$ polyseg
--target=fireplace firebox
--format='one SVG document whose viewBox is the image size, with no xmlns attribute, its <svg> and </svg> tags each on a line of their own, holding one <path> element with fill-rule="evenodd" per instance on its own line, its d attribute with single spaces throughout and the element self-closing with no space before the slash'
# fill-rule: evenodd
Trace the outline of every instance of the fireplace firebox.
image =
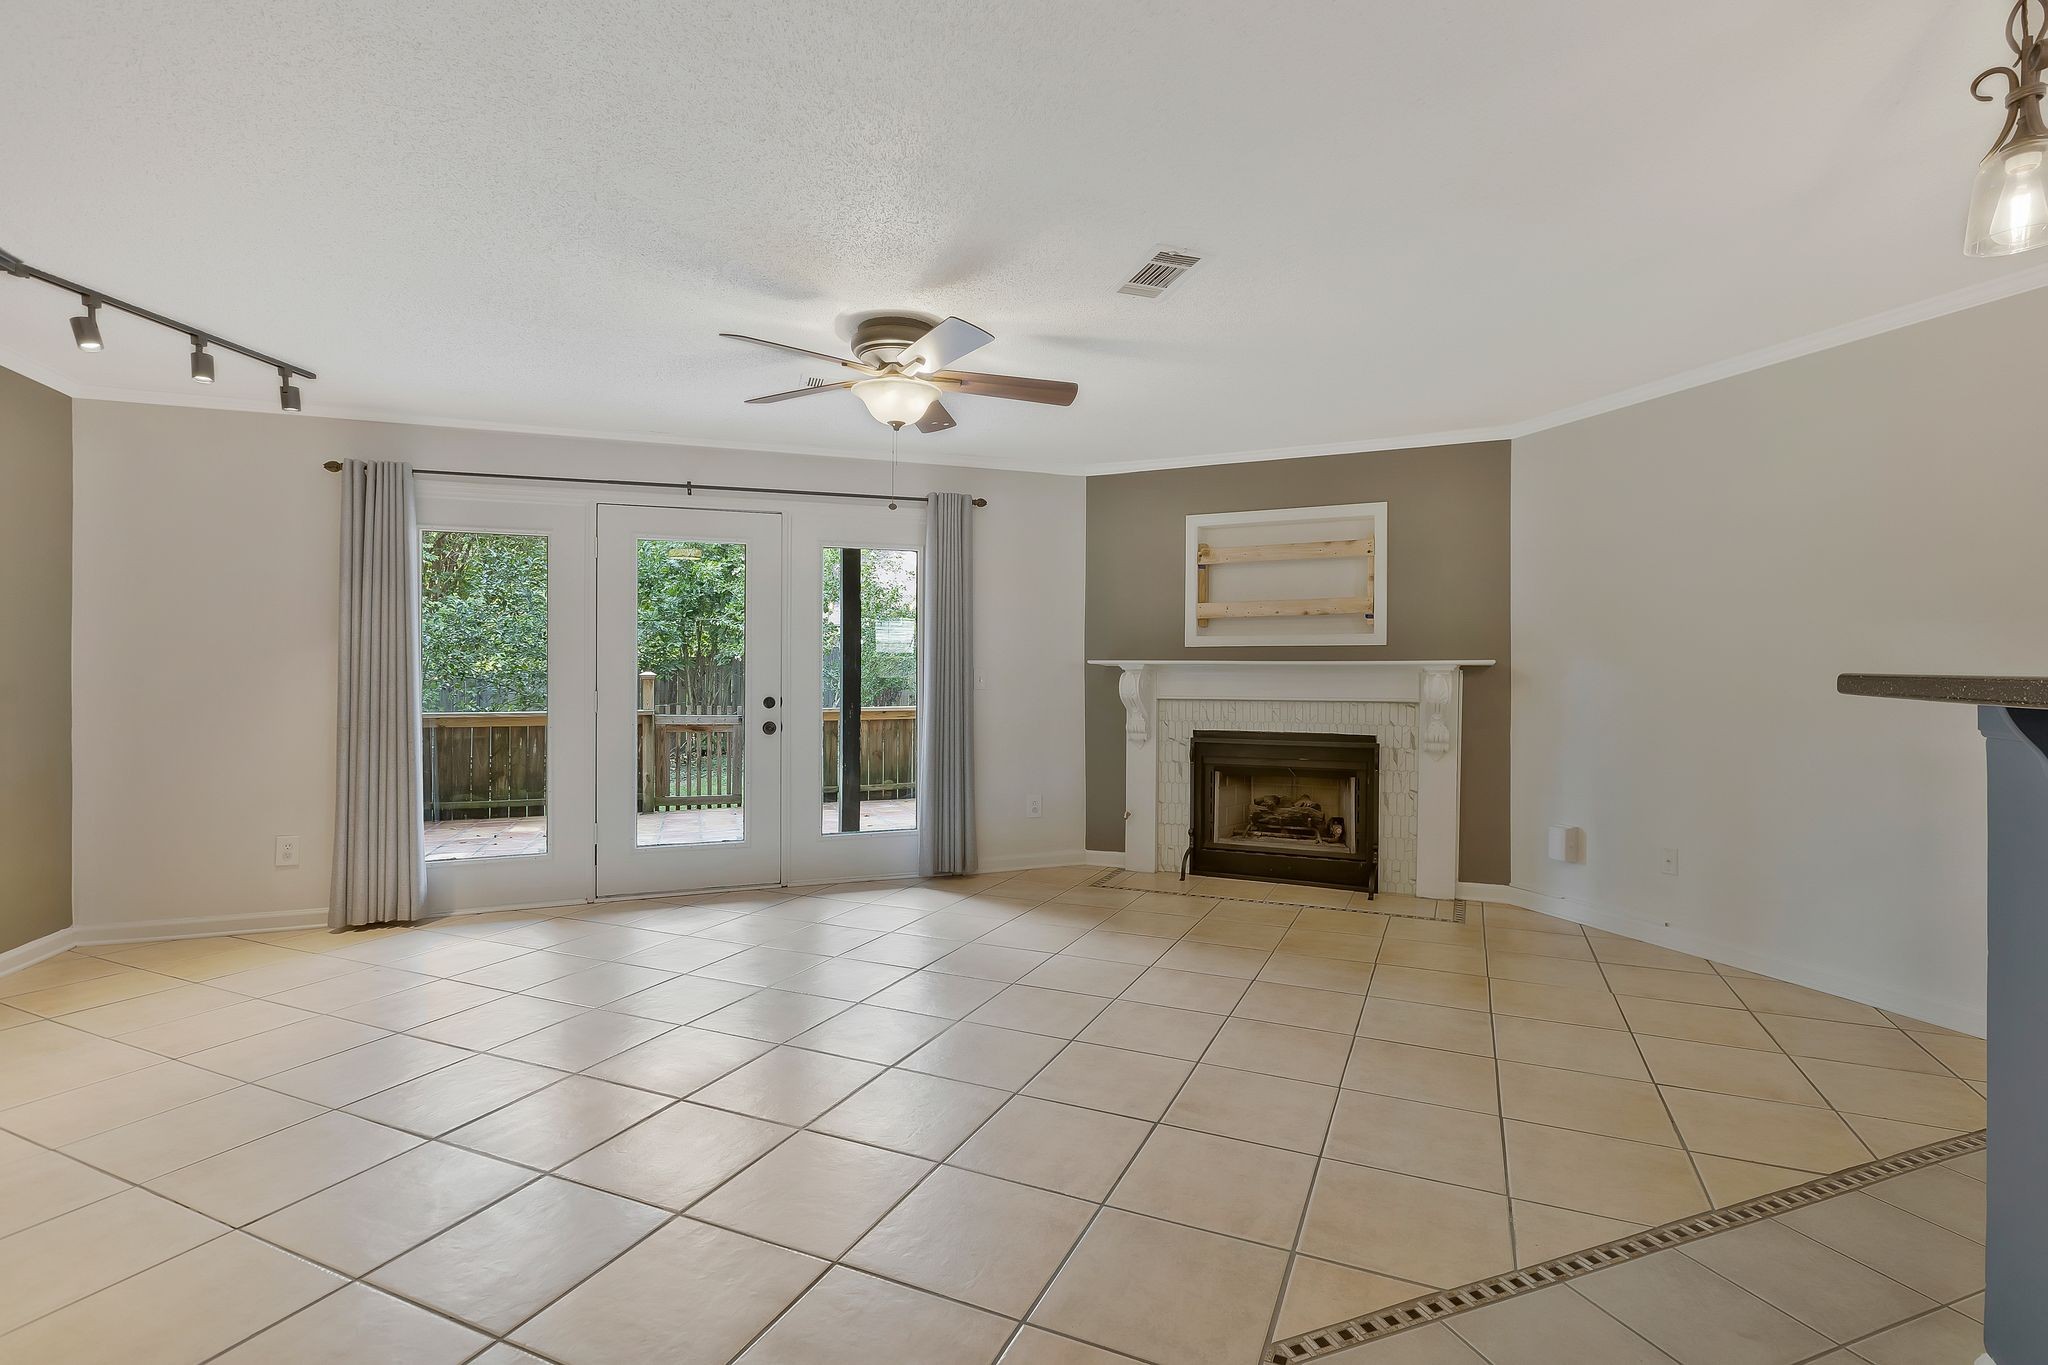
<svg viewBox="0 0 2048 1365">
<path fill-rule="evenodd" d="M 1186 866 L 1197 874 L 1283 881 L 1378 892 L 1378 748 L 1373 736 L 1198 730 L 1191 736 L 1190 761 L 1193 823 Z"/>
</svg>

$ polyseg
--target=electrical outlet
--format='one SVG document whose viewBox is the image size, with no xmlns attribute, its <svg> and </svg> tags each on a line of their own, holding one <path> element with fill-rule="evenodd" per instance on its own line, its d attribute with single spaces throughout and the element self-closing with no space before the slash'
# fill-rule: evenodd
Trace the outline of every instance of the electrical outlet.
<svg viewBox="0 0 2048 1365">
<path fill-rule="evenodd" d="M 1679 876 L 1679 850 L 1674 847 L 1667 847 L 1659 850 L 1661 862 L 1661 868 L 1664 875 L 1674 877 Z"/>
<path fill-rule="evenodd" d="M 1041 801 L 1039 795 L 1028 795 L 1025 801 L 1025 813 L 1027 818 L 1040 818 L 1042 814 Z"/>
<path fill-rule="evenodd" d="M 279 868 L 297 868 L 300 864 L 300 835 L 279 835 L 275 841 L 275 866 Z"/>
</svg>

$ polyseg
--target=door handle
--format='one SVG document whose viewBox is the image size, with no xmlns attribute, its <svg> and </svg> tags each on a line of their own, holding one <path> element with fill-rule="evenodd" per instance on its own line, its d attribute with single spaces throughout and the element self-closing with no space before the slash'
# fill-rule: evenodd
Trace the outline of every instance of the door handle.
<svg viewBox="0 0 2048 1365">
<path fill-rule="evenodd" d="M 763 723 L 761 732 L 765 735 L 774 735 L 778 728 L 775 722 L 771 720 Z"/>
</svg>

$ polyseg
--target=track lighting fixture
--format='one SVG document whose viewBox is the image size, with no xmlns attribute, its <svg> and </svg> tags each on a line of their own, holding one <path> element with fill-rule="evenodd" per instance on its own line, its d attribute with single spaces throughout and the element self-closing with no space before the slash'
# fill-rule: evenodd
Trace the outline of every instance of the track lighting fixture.
<svg viewBox="0 0 2048 1365">
<path fill-rule="evenodd" d="M 0 249 L 0 274 L 37 280 L 80 297 L 86 312 L 69 320 L 74 340 L 80 350 L 96 352 L 105 348 L 96 314 L 102 305 L 186 335 L 193 345 L 189 372 L 193 381 L 211 385 L 215 380 L 215 358 L 209 347 L 227 350 L 275 369 L 280 379 L 279 403 L 284 411 L 301 412 L 302 399 L 295 379 L 316 379 L 313 372 L 227 340 L 219 336 L 37 268 L 10 253 Z"/>
<path fill-rule="evenodd" d="M 103 341 L 96 315 L 100 303 L 90 295 L 81 296 L 87 312 L 71 319 L 70 324 L 75 343 L 80 351 L 97 352 L 103 350 Z"/>
</svg>

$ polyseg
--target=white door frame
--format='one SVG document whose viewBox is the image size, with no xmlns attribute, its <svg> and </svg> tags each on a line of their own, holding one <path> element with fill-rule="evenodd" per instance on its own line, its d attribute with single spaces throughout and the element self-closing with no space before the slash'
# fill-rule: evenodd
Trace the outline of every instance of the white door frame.
<svg viewBox="0 0 2048 1365">
<path fill-rule="evenodd" d="M 915 830 L 825 834 L 822 829 L 822 634 L 820 616 L 822 551 L 827 548 L 911 550 L 921 555 L 926 503 L 907 499 L 892 511 L 884 507 L 809 503 L 791 511 L 788 541 L 790 548 L 788 634 L 784 654 L 788 705 L 792 722 L 785 752 L 788 820 L 784 846 L 785 880 L 793 885 L 916 875 L 919 833 Z"/>
<path fill-rule="evenodd" d="M 782 655 L 785 637 L 787 540 L 780 510 L 727 510 L 702 506 L 657 506 L 600 502 L 596 508 L 598 551 L 596 656 L 597 668 L 597 894 L 605 898 L 778 884 L 783 880 L 786 717 Z M 741 711 L 744 827 L 742 837 L 725 842 L 641 845 L 637 836 L 639 670 L 638 666 L 638 543 L 648 539 L 739 543 L 746 546 L 745 654 L 746 692 Z"/>
<path fill-rule="evenodd" d="M 546 852 L 429 863 L 424 911 L 429 915 L 502 908 L 555 905 L 589 900 L 594 890 L 593 837 L 595 822 L 590 775 L 594 762 L 589 661 L 594 642 L 590 606 L 594 598 L 592 516 L 581 502 L 538 500 L 529 493 L 477 483 L 421 477 L 415 486 L 420 529 L 545 535 L 548 540 L 548 712 L 547 835 Z"/>
</svg>

